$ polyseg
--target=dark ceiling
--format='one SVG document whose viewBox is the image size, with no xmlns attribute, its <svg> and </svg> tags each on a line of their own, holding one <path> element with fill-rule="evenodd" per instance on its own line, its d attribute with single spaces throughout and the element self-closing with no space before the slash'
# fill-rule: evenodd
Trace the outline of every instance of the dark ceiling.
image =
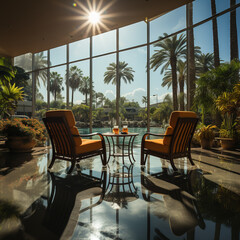
<svg viewBox="0 0 240 240">
<path fill-rule="evenodd" d="M 191 1 L 189 0 L 100 0 L 40 0 L 7 0 L 1 2 L 0 13 L 1 30 L 0 45 L 0 56 L 7 56 L 12 57 L 27 53 L 34 53 L 56 47 L 82 39 L 94 35 L 131 24 L 145 19 L 146 18 L 151 19 L 165 13 Z M 87 23 L 87 10 L 91 5 L 95 5 L 100 8 L 100 12 L 103 8 L 102 17 L 102 22 L 104 26 L 95 27 L 95 33 L 91 24 Z"/>
</svg>

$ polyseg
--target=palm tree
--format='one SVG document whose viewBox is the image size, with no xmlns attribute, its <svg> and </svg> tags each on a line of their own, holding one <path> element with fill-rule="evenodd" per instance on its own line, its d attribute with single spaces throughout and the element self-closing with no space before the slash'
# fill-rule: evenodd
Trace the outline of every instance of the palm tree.
<svg viewBox="0 0 240 240">
<path fill-rule="evenodd" d="M 238 52 L 238 38 L 237 31 L 236 14 L 236 9 L 234 9 L 234 10 L 230 12 L 230 40 L 231 46 L 230 48 L 231 60 L 240 58 L 239 57 Z M 230 7 L 232 7 L 236 5 L 236 0 L 230 0 Z"/>
<path fill-rule="evenodd" d="M 188 71 L 187 76 L 188 96 L 188 109 L 189 111 L 192 107 L 194 98 L 194 94 L 196 87 L 195 80 L 196 76 L 195 63 L 195 56 L 194 37 L 194 32 L 192 27 L 193 25 L 193 6 L 192 2 L 188 4 L 187 5 L 187 17 L 188 15 L 187 23 L 187 27 L 190 28 L 187 32 L 187 67 Z"/>
<path fill-rule="evenodd" d="M 74 93 L 80 86 L 81 80 L 83 76 L 82 70 L 78 68 L 76 67 L 78 66 L 73 66 L 70 68 L 69 75 L 69 86 L 72 90 L 72 104 L 71 104 L 73 108 Z"/>
<path fill-rule="evenodd" d="M 142 96 L 142 103 L 145 104 L 145 108 L 146 108 L 147 100 L 147 96 Z"/>
<path fill-rule="evenodd" d="M 118 65 L 119 73 L 118 71 L 119 83 L 119 97 L 120 95 L 120 84 L 122 79 L 125 83 L 132 83 L 130 82 L 134 81 L 134 77 L 133 72 L 135 72 L 131 67 L 127 67 L 128 65 L 129 64 L 124 61 L 123 62 L 119 62 L 119 67 Z M 117 81 L 117 67 L 115 63 L 110 63 L 108 67 L 107 66 L 107 70 L 104 74 L 104 83 L 109 84 L 110 82 L 115 85 L 116 85 Z"/>
<path fill-rule="evenodd" d="M 103 93 L 102 92 L 98 92 L 94 95 L 96 95 L 96 104 L 98 107 L 101 103 L 102 108 L 104 103 L 104 102 L 106 99 Z"/>
<path fill-rule="evenodd" d="M 87 77 L 82 77 L 80 84 L 79 90 L 84 96 L 85 94 L 85 104 L 88 105 L 87 96 L 89 93 L 90 95 L 90 79 L 87 75 Z"/>
<path fill-rule="evenodd" d="M 202 53 L 197 56 L 196 67 L 196 71 L 198 75 L 203 74 L 201 73 L 205 73 L 210 70 L 213 69 L 214 65 L 214 54 L 212 53 L 208 53 L 206 54 Z"/>
<path fill-rule="evenodd" d="M 171 67 L 172 81 L 173 104 L 173 109 L 176 110 L 178 109 L 177 90 L 177 62 L 186 52 L 186 38 L 182 33 L 178 39 L 176 34 L 172 37 L 168 38 L 162 40 L 162 37 L 159 37 L 159 41 L 153 45 L 158 48 L 159 46 L 160 50 L 155 50 L 155 52 L 152 56 L 150 60 L 150 64 L 151 68 L 155 71 L 162 65 L 161 73 L 168 69 L 169 65 Z M 169 36 L 165 33 L 164 34 L 164 38 L 165 37 Z"/>
<path fill-rule="evenodd" d="M 40 86 L 40 80 L 42 80 L 44 86 L 46 86 L 47 78 L 47 71 L 45 70 L 39 70 L 45 68 L 46 68 L 48 64 L 47 57 L 43 55 L 43 52 L 42 52 L 35 54 L 34 61 L 34 69 L 38 70 L 35 73 L 36 81 L 36 85 L 39 86 Z"/>
<path fill-rule="evenodd" d="M 219 47 L 218 34 L 217 19 L 215 18 L 212 19 L 213 36 L 213 40 L 214 54 L 214 64 L 215 68 L 219 66 L 220 64 L 219 51 Z M 216 5 L 215 0 L 211 0 L 211 5 L 212 15 L 215 15 L 216 13 Z"/>
<path fill-rule="evenodd" d="M 182 61 L 183 60 L 178 60 L 177 65 L 177 75 L 179 87 L 179 91 L 180 105 L 180 110 L 183 111 L 184 111 L 184 84 L 186 79 L 187 71 L 186 62 Z M 164 87 L 166 86 L 169 88 L 172 84 L 172 75 L 171 70 L 167 70 L 164 75 L 163 81 L 161 85 Z"/>
<path fill-rule="evenodd" d="M 50 75 L 50 91 L 54 97 L 54 101 L 58 100 L 57 99 L 57 94 L 62 93 L 60 92 L 65 89 L 62 87 L 63 79 L 60 74 L 59 74 L 56 72 L 51 72 Z"/>
</svg>

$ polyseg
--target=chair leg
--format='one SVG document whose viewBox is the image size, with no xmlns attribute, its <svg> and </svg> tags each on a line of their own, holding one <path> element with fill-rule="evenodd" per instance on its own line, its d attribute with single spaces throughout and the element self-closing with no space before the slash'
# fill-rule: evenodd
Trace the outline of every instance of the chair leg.
<svg viewBox="0 0 240 240">
<path fill-rule="evenodd" d="M 173 161 L 173 157 L 170 157 L 170 162 L 172 167 L 174 171 L 177 171 L 177 169 Z"/>
<path fill-rule="evenodd" d="M 145 165 L 146 161 L 144 159 L 144 149 L 145 148 L 141 147 L 141 165 Z"/>
<path fill-rule="evenodd" d="M 107 163 L 107 161 L 106 150 L 103 150 L 103 151 L 101 155 L 101 160 L 104 167 Z"/>
<path fill-rule="evenodd" d="M 53 154 L 51 162 L 48 167 L 48 169 L 51 169 L 55 161 L 55 159 L 56 159 L 54 154 Z"/>
<path fill-rule="evenodd" d="M 193 165 L 194 166 L 195 165 L 192 159 L 191 154 L 190 152 L 188 155 L 189 160 L 192 166 Z"/>
<path fill-rule="evenodd" d="M 70 174 L 73 170 L 75 166 L 76 160 L 72 160 L 71 162 L 71 166 L 67 173 L 68 174 Z"/>
</svg>

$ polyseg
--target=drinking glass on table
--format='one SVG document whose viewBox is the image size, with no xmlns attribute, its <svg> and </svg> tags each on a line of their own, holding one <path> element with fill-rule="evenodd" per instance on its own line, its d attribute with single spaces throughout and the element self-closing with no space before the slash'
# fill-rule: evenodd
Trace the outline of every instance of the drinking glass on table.
<svg viewBox="0 0 240 240">
<path fill-rule="evenodd" d="M 115 134 L 119 134 L 119 127 L 118 126 L 114 126 L 113 129 L 113 133 Z"/>
<path fill-rule="evenodd" d="M 123 125 L 122 132 L 127 133 L 128 133 L 128 126 L 127 125 Z"/>
</svg>

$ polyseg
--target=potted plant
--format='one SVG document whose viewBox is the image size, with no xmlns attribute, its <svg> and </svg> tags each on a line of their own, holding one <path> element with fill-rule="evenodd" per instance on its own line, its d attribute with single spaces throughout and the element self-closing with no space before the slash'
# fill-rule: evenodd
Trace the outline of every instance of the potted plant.
<svg viewBox="0 0 240 240">
<path fill-rule="evenodd" d="M 211 149 L 215 135 L 213 129 L 218 128 L 214 125 L 209 125 L 207 126 L 203 125 L 197 130 L 196 135 L 200 142 L 203 149 Z"/>
<path fill-rule="evenodd" d="M 38 146 L 40 146 L 44 144 L 46 140 L 46 130 L 43 124 L 41 124 L 38 120 L 34 119 L 16 119 L 10 120 L 6 119 L 8 120 L 1 120 L 0 123 L 0 132 L 1 134 L 6 136 L 7 137 L 6 146 L 11 150 L 9 151 L 22 152 L 27 152 L 37 145 Z"/>
<path fill-rule="evenodd" d="M 221 145 L 222 149 L 226 150 L 229 149 L 234 149 L 235 145 L 234 137 L 235 133 L 234 128 L 236 124 L 234 122 L 234 124 L 230 126 L 223 121 L 223 123 L 219 132 L 220 140 Z"/>
<path fill-rule="evenodd" d="M 225 92 L 217 98 L 216 103 L 217 108 L 220 110 L 224 117 L 223 123 L 222 123 L 220 131 L 220 141 L 223 149 L 232 149 L 234 148 L 237 131 L 237 115 L 239 111 L 240 105 L 240 83 L 234 85 L 234 87 L 232 92 Z"/>
</svg>

